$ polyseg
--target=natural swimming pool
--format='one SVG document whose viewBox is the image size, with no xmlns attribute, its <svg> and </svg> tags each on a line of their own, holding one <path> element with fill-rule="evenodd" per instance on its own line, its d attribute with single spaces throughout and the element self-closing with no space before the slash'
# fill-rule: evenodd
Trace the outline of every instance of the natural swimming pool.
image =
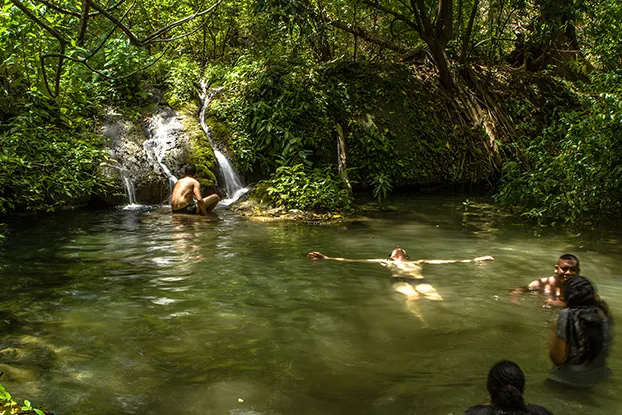
<svg viewBox="0 0 622 415">
<path fill-rule="evenodd" d="M 209 218 L 173 217 L 164 210 L 69 212 L 37 217 L 9 218 L 1 232 L 7 237 L 0 245 L 0 370 L 5 372 L 0 381 L 17 399 L 28 399 L 59 414 L 77 414 L 457 414 L 487 398 L 485 387 L 487 371 L 499 359 L 515 360 L 527 376 L 526 401 L 543 405 L 556 414 L 615 414 L 622 410 L 620 370 L 622 365 L 616 337 L 609 363 L 615 377 L 589 392 L 562 392 L 542 385 L 550 366 L 547 349 L 548 327 L 558 311 L 544 308 L 540 299 L 526 294 L 518 305 L 509 302 L 508 290 L 551 273 L 557 256 L 568 251 L 579 256 L 583 273 L 592 279 L 618 320 L 622 301 L 622 284 L 619 279 L 622 231 L 614 229 L 581 232 L 521 225 L 473 205 L 465 207 L 463 197 L 423 197 L 391 201 L 392 210 L 371 215 L 367 220 L 343 226 L 314 226 L 292 223 L 256 223 L 223 210 Z M 428 328 L 405 309 L 403 298 L 391 289 L 390 271 L 378 265 L 307 260 L 306 253 L 315 249 L 331 256 L 355 258 L 385 258 L 397 243 L 406 249 L 412 259 L 463 259 L 492 254 L 494 263 L 424 265 L 423 273 L 444 298 L 443 302 L 420 301 Z"/>
</svg>

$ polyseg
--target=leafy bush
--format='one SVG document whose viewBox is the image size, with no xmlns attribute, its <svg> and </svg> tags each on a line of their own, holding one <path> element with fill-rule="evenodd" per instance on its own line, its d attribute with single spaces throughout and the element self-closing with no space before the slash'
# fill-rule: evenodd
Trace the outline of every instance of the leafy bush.
<svg viewBox="0 0 622 415">
<path fill-rule="evenodd" d="M 300 164 L 313 165 L 314 157 L 314 149 L 330 135 L 329 119 L 326 114 L 325 101 L 315 79 L 315 73 L 307 67 L 297 67 L 285 62 L 257 62 L 250 64 L 241 64 L 225 79 L 225 88 L 229 97 L 229 109 L 220 106 L 219 118 L 231 124 L 236 133 L 233 138 L 235 156 L 242 170 L 255 172 L 265 177 L 275 172 L 277 167 Z"/>
<path fill-rule="evenodd" d="M 19 123 L 11 130 L 0 134 L 0 212 L 4 213 L 16 209 L 35 211 L 49 211 L 73 202 L 86 202 L 92 192 L 107 185 L 104 180 L 97 172 L 97 166 L 106 160 L 106 154 L 101 148 L 100 137 L 88 132 L 68 131 L 52 125 L 30 127 Z"/>
<path fill-rule="evenodd" d="M 197 88 L 201 79 L 201 70 L 198 63 L 185 58 L 179 58 L 171 66 L 166 78 L 169 89 L 167 93 L 167 100 L 171 106 L 176 107 L 193 100 L 197 93 Z"/>
<path fill-rule="evenodd" d="M 305 170 L 303 163 L 292 166 L 283 166 L 278 168 L 273 178 L 263 182 L 257 187 L 263 200 L 276 206 L 288 209 L 315 210 L 322 210 L 333 211 L 351 207 L 351 199 L 347 191 L 342 188 L 340 178 L 328 169 L 319 169 Z"/>
<path fill-rule="evenodd" d="M 559 220 L 571 223 L 605 218 L 609 216 L 619 216 L 622 212 L 622 115 L 622 94 L 618 86 L 617 93 L 602 93 L 583 97 L 584 109 L 563 112 L 538 136 L 526 147 L 523 159 L 505 164 L 501 185 L 496 198 L 502 205 L 529 218 L 545 222 Z M 595 84 L 601 89 L 615 90 L 621 79 L 595 79 Z"/>
</svg>

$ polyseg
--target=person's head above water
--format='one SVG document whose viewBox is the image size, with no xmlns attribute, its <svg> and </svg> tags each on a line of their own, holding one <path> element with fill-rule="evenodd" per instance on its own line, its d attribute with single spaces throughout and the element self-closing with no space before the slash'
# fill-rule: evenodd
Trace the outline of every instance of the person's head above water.
<svg viewBox="0 0 622 415">
<path fill-rule="evenodd" d="M 495 407 L 505 410 L 519 410 L 524 408 L 525 404 L 522 396 L 525 386 L 525 377 L 523 372 L 517 364 L 511 361 L 504 360 L 499 362 L 493 366 L 489 372 L 487 386 L 491 401 Z"/>
<path fill-rule="evenodd" d="M 185 166 L 184 171 L 184 175 L 187 176 L 192 177 L 196 175 L 197 174 L 197 170 L 195 165 L 193 164 L 189 164 Z"/>
<path fill-rule="evenodd" d="M 554 270 L 558 280 L 564 282 L 575 276 L 579 274 L 580 270 L 579 263 L 579 259 L 575 255 L 569 254 L 565 254 L 560 256 Z"/>
<path fill-rule="evenodd" d="M 573 276 L 564 286 L 564 297 L 569 308 L 573 308 L 597 305 L 595 289 L 589 280 L 583 276 Z"/>
<path fill-rule="evenodd" d="M 398 261 L 407 261 L 409 258 L 405 250 L 398 245 L 392 252 L 389 257 L 390 259 Z"/>
</svg>

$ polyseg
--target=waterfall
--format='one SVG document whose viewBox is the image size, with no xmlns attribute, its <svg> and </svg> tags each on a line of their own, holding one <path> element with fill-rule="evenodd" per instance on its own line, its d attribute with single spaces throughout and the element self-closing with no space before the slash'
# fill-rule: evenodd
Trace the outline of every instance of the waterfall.
<svg viewBox="0 0 622 415">
<path fill-rule="evenodd" d="M 228 207 L 251 189 L 244 186 L 237 172 L 227 157 L 215 146 L 208 126 L 205 120 L 205 113 L 208 106 L 211 101 L 216 95 L 222 91 L 222 87 L 209 90 L 206 89 L 206 84 L 203 82 L 201 86 L 203 91 L 201 96 L 203 103 L 199 116 L 201 126 L 204 131 L 213 150 L 216 158 L 219 165 L 227 197 L 219 202 L 217 206 Z"/>
<path fill-rule="evenodd" d="M 134 210 L 143 208 L 143 205 L 137 204 L 137 200 L 136 196 L 134 183 L 128 173 L 125 169 L 120 168 L 120 174 L 123 184 L 128 201 L 128 204 L 123 207 L 124 210 Z"/>
<path fill-rule="evenodd" d="M 168 179 L 171 192 L 178 179 L 170 172 L 170 171 L 163 161 L 169 150 L 175 148 L 176 142 L 175 137 L 183 130 L 183 126 L 178 117 L 175 111 L 167 107 L 159 107 L 159 111 L 154 113 L 148 128 L 151 138 L 147 140 L 142 144 L 149 160 L 155 167 L 159 167 L 163 173 Z"/>
<path fill-rule="evenodd" d="M 132 181 L 126 176 L 124 174 L 123 179 L 125 188 L 128 199 L 129 205 L 135 205 L 136 203 L 136 198 L 134 185 Z"/>
</svg>

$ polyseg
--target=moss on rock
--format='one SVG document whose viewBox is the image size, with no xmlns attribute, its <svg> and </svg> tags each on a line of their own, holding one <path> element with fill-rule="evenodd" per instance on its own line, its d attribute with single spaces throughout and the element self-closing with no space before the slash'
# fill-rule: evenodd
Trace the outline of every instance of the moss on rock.
<svg viewBox="0 0 622 415">
<path fill-rule="evenodd" d="M 199 176 L 199 182 L 203 188 L 213 188 L 217 186 L 217 180 L 214 172 L 217 168 L 215 155 L 207 137 L 201 126 L 197 116 L 200 107 L 194 102 L 184 104 L 179 110 L 179 114 L 183 117 L 184 128 L 189 140 L 191 147 L 191 153 L 189 156 L 190 162 L 196 165 Z"/>
</svg>

